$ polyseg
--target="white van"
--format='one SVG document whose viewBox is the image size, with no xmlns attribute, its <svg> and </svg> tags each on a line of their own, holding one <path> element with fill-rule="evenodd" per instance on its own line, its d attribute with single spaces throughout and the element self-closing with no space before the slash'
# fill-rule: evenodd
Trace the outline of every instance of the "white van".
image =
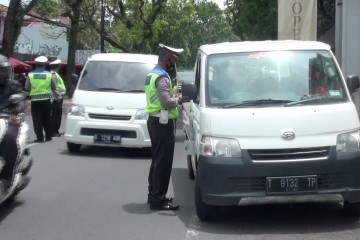
<svg viewBox="0 0 360 240">
<path fill-rule="evenodd" d="M 96 54 L 89 58 L 81 74 L 73 96 L 71 110 L 68 114 L 66 125 L 65 138 L 69 152 L 75 152 L 79 151 L 82 145 L 145 148 L 151 147 L 151 143 L 146 126 L 147 115 L 145 111 L 146 101 L 144 86 L 146 76 L 154 67 L 157 64 L 158 56 L 141 54 L 109 53 L 103 53 L 101 54 Z"/>
<path fill-rule="evenodd" d="M 185 142 L 188 158 L 189 177 L 195 178 L 195 201 L 197 213 L 201 220 L 211 220 L 215 218 L 217 206 L 238 206 L 256 204 L 343 201 L 345 211 L 360 216 L 360 130 L 359 119 L 344 78 L 329 45 L 318 42 L 306 41 L 260 41 L 213 44 L 201 46 L 198 52 L 195 69 L 195 83 L 182 83 L 182 96 L 192 100 L 183 104 L 183 123 L 187 138 Z M 353 75 L 348 81 L 358 84 L 359 78 Z"/>
</svg>

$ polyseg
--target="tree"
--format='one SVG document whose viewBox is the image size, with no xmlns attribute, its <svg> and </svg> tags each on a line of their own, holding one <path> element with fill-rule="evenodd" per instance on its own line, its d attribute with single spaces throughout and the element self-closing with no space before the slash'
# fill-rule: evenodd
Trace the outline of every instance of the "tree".
<svg viewBox="0 0 360 240">
<path fill-rule="evenodd" d="M 225 18 L 223 12 L 218 5 L 212 2 L 202 0 L 197 2 L 186 0 L 171 0 L 166 6 L 166 10 L 161 13 L 154 24 L 154 29 L 156 29 L 153 40 L 154 42 L 154 53 L 158 48 L 158 42 L 177 47 L 185 48 L 177 64 L 179 68 L 192 68 L 196 58 L 197 50 L 201 45 L 206 44 L 228 41 L 233 41 L 239 39 L 232 32 L 230 27 Z"/>
<path fill-rule="evenodd" d="M 240 37 L 242 41 L 249 40 L 273 40 L 277 39 L 277 0 L 259 0 L 255 1 L 251 0 L 227 0 L 226 4 L 228 7 L 225 12 L 229 23 L 232 27 L 234 33 Z"/>
<path fill-rule="evenodd" d="M 2 48 L 0 51 L 4 56 L 9 57 L 13 55 L 15 44 L 21 31 L 21 26 L 22 28 L 23 21 L 25 14 L 29 12 L 33 7 L 36 4 L 37 0 L 31 0 L 26 4 L 19 0 L 10 0 L 8 10 L 5 18 L 4 29 L 3 39 L 2 44 Z"/>
</svg>

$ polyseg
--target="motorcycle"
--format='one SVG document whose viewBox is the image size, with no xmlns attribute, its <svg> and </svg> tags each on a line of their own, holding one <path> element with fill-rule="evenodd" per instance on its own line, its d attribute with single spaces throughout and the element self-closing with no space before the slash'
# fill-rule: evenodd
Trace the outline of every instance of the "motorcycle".
<svg viewBox="0 0 360 240">
<path fill-rule="evenodd" d="M 0 190 L 0 204 L 6 201 L 12 201 L 23 189 L 27 187 L 31 179 L 31 178 L 28 174 L 33 164 L 33 158 L 31 157 L 29 148 L 27 144 L 29 131 L 30 127 L 25 121 L 25 113 L 17 115 L 20 125 L 19 128 L 18 144 L 20 147 L 19 153 L 20 155 L 17 159 L 15 166 L 13 178 L 10 184 L 10 188 L 4 193 Z M 6 132 L 10 115 L 5 113 L 0 113 L 0 140 L 2 140 Z M 0 172 L 2 171 L 4 164 L 3 160 L 0 156 Z"/>
</svg>

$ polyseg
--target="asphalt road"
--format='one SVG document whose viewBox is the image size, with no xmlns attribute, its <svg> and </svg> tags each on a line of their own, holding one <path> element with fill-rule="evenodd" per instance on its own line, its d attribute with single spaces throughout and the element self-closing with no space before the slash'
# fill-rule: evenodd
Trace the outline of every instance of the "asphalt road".
<svg viewBox="0 0 360 240">
<path fill-rule="evenodd" d="M 164 240 L 200 240 L 265 239 L 359 239 L 360 233 L 359 218 L 344 216 L 341 211 L 341 204 L 310 204 L 257 206 L 222 209 L 218 221 L 210 223 L 199 222 L 195 212 L 194 199 L 194 183 L 187 178 L 186 159 L 183 142 L 185 136 L 178 128 L 174 162 L 169 192 L 180 205 L 180 210 L 175 212 L 157 212 L 149 210 L 146 200 L 148 171 L 150 164 L 149 152 L 136 149 L 106 148 L 83 148 L 79 154 L 69 154 L 63 137 L 53 139 L 53 141 L 40 144 L 32 144 L 30 149 L 35 161 L 31 172 L 32 180 L 28 188 L 21 192 L 15 203 L 0 206 L 0 240 L 7 240 L 119 240 L 145 239 Z M 31 126 L 31 115 L 27 119 Z M 35 138 L 31 130 L 31 139 Z"/>
</svg>

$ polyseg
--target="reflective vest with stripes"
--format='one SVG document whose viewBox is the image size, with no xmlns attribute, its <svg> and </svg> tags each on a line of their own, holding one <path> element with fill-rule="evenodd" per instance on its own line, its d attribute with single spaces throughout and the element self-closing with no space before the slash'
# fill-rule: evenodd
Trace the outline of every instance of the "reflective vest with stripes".
<svg viewBox="0 0 360 240">
<path fill-rule="evenodd" d="M 56 72 L 52 72 L 55 73 L 56 77 L 57 77 L 56 86 L 57 89 L 61 94 L 63 97 L 66 93 L 66 88 L 63 80 L 60 75 Z"/>
<path fill-rule="evenodd" d="M 147 101 L 146 112 L 150 114 L 155 114 L 165 109 L 161 103 L 158 93 L 158 90 L 156 86 L 156 80 L 161 77 L 165 76 L 169 79 L 170 89 L 170 94 L 174 94 L 175 90 L 174 90 L 170 76 L 164 70 L 159 67 L 156 67 L 147 75 L 145 85 L 146 99 Z M 178 117 L 179 113 L 177 108 L 176 107 L 171 109 L 167 109 L 169 113 L 169 119 L 173 119 Z"/>
<path fill-rule="evenodd" d="M 30 93 L 31 101 L 38 101 L 50 99 L 52 98 L 51 80 L 52 76 L 51 72 L 46 70 L 34 70 L 28 74 L 30 82 L 31 87 L 30 89 Z"/>
</svg>

